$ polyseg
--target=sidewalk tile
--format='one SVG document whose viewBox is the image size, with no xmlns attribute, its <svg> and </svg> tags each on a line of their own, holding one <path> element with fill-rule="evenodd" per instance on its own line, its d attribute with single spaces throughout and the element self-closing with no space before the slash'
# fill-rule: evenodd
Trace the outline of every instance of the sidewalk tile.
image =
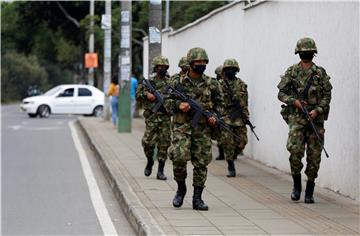
<svg viewBox="0 0 360 236">
<path fill-rule="evenodd" d="M 213 226 L 212 223 L 207 220 L 203 218 L 204 219 L 196 220 L 196 221 L 192 219 L 186 219 L 182 220 L 176 219 L 172 220 L 174 219 L 169 220 L 170 224 L 176 227 L 177 226 Z"/>
<path fill-rule="evenodd" d="M 220 231 L 225 235 L 260 235 L 269 234 L 257 226 L 255 225 L 241 225 L 239 226 L 218 226 Z"/>
<path fill-rule="evenodd" d="M 293 222 L 289 220 L 285 219 L 268 219 L 266 220 L 256 220 L 256 225 L 268 233 L 273 234 L 305 234 L 310 233 L 308 230 Z"/>
<path fill-rule="evenodd" d="M 239 212 L 245 217 L 251 220 L 266 219 L 284 219 L 284 217 L 277 213 L 271 210 L 265 209 L 267 210 L 259 210 L 255 209 L 257 210 L 243 210 Z"/>
<path fill-rule="evenodd" d="M 213 216 L 211 217 L 207 217 L 209 221 L 213 223 L 214 225 L 225 226 L 231 226 L 248 225 L 252 225 L 252 223 L 247 219 L 243 217 L 239 216 L 231 217 L 217 216 Z"/>
</svg>

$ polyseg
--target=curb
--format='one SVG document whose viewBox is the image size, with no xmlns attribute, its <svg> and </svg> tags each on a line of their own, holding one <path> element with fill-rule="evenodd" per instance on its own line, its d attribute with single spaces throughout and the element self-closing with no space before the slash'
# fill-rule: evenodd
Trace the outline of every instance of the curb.
<svg viewBox="0 0 360 236">
<path fill-rule="evenodd" d="M 143 236 L 152 235 L 166 235 L 163 231 L 155 221 L 144 205 L 142 204 L 126 179 L 120 172 L 118 168 L 111 161 L 111 157 L 107 157 L 107 156 L 101 148 L 99 144 L 91 138 L 91 135 L 87 132 L 85 127 L 82 121 L 82 118 L 78 118 L 76 122 L 79 126 L 87 141 L 89 145 L 94 152 L 97 158 L 101 168 L 120 206 L 126 215 L 128 220 L 132 226 L 135 231 L 137 235 Z"/>
</svg>

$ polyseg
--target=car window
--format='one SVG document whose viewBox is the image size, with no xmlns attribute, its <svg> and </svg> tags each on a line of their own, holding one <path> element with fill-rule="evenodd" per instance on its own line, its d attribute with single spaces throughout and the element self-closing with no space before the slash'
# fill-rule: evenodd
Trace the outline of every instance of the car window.
<svg viewBox="0 0 360 236">
<path fill-rule="evenodd" d="M 63 91 L 63 92 L 59 94 L 59 97 L 73 97 L 74 95 L 74 88 L 70 88 Z"/>
<path fill-rule="evenodd" d="M 89 89 L 85 88 L 79 88 L 78 95 L 79 96 L 92 96 L 92 93 Z"/>
<path fill-rule="evenodd" d="M 57 86 L 49 90 L 44 94 L 42 95 L 46 96 L 50 96 L 55 94 L 63 88 L 61 86 Z"/>
</svg>

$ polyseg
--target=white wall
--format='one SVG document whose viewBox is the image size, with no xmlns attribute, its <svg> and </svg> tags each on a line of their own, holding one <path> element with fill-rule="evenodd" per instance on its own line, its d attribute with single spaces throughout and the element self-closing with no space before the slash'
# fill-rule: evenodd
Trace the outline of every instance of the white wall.
<svg viewBox="0 0 360 236">
<path fill-rule="evenodd" d="M 288 153 L 285 147 L 288 129 L 279 113 L 281 104 L 277 98 L 279 76 L 284 73 L 287 67 L 299 61 L 299 57 L 294 54 L 295 45 L 298 39 L 307 36 L 314 38 L 318 48 L 318 55 L 314 60 L 317 65 L 323 66 L 331 77 L 331 82 L 333 86 L 331 107 L 329 119 L 325 124 L 326 131 L 325 146 L 330 156 L 329 160 L 323 155 L 317 185 L 328 188 L 355 199 L 359 200 L 359 48 L 359 2 L 266 2 L 244 10 L 244 3 L 235 3 L 178 31 L 163 34 L 162 55 L 169 58 L 171 75 L 178 71 L 177 64 L 180 57 L 185 55 L 190 48 L 199 46 L 206 49 L 210 59 L 206 74 L 214 76 L 214 69 L 227 58 L 236 58 L 240 64 L 240 71 L 239 76 L 248 84 L 251 121 L 256 127 L 256 131 L 260 139 L 259 143 L 249 131 L 249 142 L 244 153 L 265 164 L 289 172 Z"/>
</svg>

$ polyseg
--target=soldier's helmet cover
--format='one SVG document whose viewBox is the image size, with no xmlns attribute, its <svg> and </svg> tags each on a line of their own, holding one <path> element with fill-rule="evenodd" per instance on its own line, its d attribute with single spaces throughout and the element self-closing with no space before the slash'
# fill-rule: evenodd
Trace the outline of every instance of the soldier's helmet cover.
<svg viewBox="0 0 360 236">
<path fill-rule="evenodd" d="M 185 56 L 181 58 L 178 64 L 178 67 L 188 67 L 189 65 L 187 59 L 187 57 Z"/>
<path fill-rule="evenodd" d="M 224 70 L 226 68 L 236 68 L 238 73 L 240 70 L 240 68 L 238 62 L 237 63 L 236 59 L 226 59 L 224 62 L 223 67 L 222 65 L 222 70 Z"/>
<path fill-rule="evenodd" d="M 206 52 L 203 48 L 197 47 L 189 50 L 187 54 L 187 60 L 189 64 L 190 64 L 195 61 L 201 60 L 205 60 L 207 64 L 209 61 L 209 60 L 208 56 Z"/>
<path fill-rule="evenodd" d="M 216 75 L 220 76 L 222 72 L 223 67 L 222 66 L 221 64 L 220 66 L 216 67 L 215 72 Z"/>
<path fill-rule="evenodd" d="M 169 63 L 168 59 L 162 56 L 158 56 L 154 57 L 152 61 L 152 65 L 155 67 L 159 65 L 164 65 L 168 67 L 169 67 Z"/>
<path fill-rule="evenodd" d="M 317 53 L 317 48 L 315 42 L 312 38 L 306 37 L 298 40 L 296 46 L 295 50 L 295 54 L 299 53 L 300 52 L 311 51 L 315 53 Z"/>
</svg>

